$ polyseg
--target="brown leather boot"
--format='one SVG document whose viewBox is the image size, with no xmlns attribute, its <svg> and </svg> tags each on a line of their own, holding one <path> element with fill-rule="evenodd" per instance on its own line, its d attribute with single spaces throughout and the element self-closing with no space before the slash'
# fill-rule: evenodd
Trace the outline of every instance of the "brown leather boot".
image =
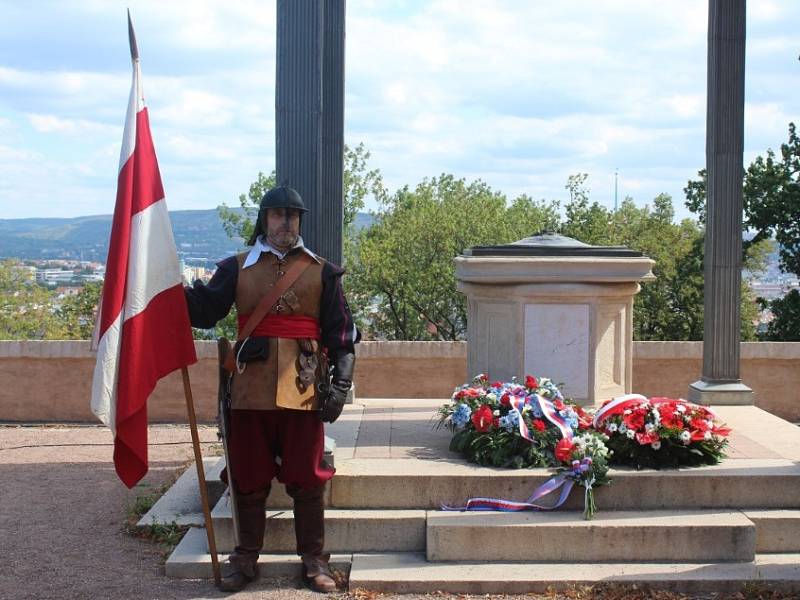
<svg viewBox="0 0 800 600">
<path fill-rule="evenodd" d="M 231 569 L 230 573 L 221 580 L 219 590 L 232 592 L 240 590 L 259 577 L 259 571 L 257 563 L 259 553 L 263 545 L 266 518 L 265 513 L 265 501 L 270 491 L 269 487 L 249 494 L 236 494 L 236 502 L 239 530 L 239 543 L 229 558 Z"/>
<path fill-rule="evenodd" d="M 324 485 L 316 488 L 301 488 L 297 486 L 287 486 L 287 493 L 294 499 L 294 519 L 297 544 L 297 552 L 303 563 L 302 575 L 304 583 L 316 592 L 327 593 L 336 591 L 336 583 L 329 568 L 329 554 L 324 554 Z"/>
</svg>

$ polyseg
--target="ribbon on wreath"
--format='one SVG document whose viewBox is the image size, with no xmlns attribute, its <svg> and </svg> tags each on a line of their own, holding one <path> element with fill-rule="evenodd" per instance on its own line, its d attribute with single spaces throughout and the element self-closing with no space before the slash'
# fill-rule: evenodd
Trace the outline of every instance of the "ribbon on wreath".
<svg viewBox="0 0 800 600">
<path fill-rule="evenodd" d="M 604 421 L 611 417 L 622 413 L 632 406 L 641 404 L 642 402 L 649 403 L 651 406 L 656 407 L 661 404 L 670 404 L 681 405 L 689 407 L 695 407 L 699 406 L 682 399 L 658 398 L 648 398 L 639 394 L 627 394 L 613 399 L 599 409 L 596 413 L 593 419 L 593 427 L 599 430 Z M 718 417 L 709 407 L 703 406 L 703 410 L 707 411 L 712 418 L 717 419 Z"/>
<path fill-rule="evenodd" d="M 478 497 L 469 499 L 463 507 L 440 506 L 443 511 L 486 511 L 517 512 L 531 510 L 551 510 L 559 507 L 566 501 L 575 483 L 574 479 L 562 474 L 550 479 L 536 489 L 527 500 L 522 502 L 495 498 L 488 498 Z M 534 442 L 529 430 L 522 417 L 522 410 L 526 402 L 531 400 L 538 403 L 545 418 L 559 429 L 563 438 L 572 440 L 573 434 L 572 429 L 549 399 L 538 394 L 533 394 L 527 397 L 513 397 L 509 399 L 510 405 L 520 413 L 519 424 L 520 435 L 530 442 Z M 537 503 L 537 501 L 560 489 L 559 499 L 551 507 Z"/>
<path fill-rule="evenodd" d="M 526 501 L 521 502 L 495 498 L 485 498 L 479 497 L 469 499 L 464 507 L 453 507 L 446 505 L 441 506 L 442 511 L 485 511 L 518 512 L 530 510 L 552 510 L 562 505 L 566 500 L 574 484 L 574 480 L 564 475 L 559 475 L 550 479 L 536 489 Z M 554 505 L 548 506 L 536 503 L 542 498 L 560 489 L 560 496 Z"/>
<path fill-rule="evenodd" d="M 573 435 L 572 429 L 567 422 L 559 413 L 552 401 L 545 397 L 538 394 L 532 394 L 526 397 L 512 396 L 509 400 L 511 407 L 515 409 L 520 413 L 519 426 L 519 432 L 522 437 L 530 442 L 534 441 L 527 426 L 521 417 L 523 408 L 527 402 L 538 402 L 540 408 L 544 417 L 551 423 L 558 428 L 563 438 L 572 439 Z"/>
</svg>

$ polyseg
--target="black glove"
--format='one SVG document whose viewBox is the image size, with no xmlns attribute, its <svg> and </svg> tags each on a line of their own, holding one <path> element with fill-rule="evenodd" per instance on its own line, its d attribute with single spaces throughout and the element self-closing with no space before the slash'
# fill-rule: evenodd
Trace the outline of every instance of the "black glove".
<svg viewBox="0 0 800 600">
<path fill-rule="evenodd" d="M 352 377 L 355 360 L 354 352 L 340 351 L 337 355 L 331 357 L 332 375 L 332 381 L 330 385 L 323 389 L 320 417 L 323 422 L 332 423 L 336 421 L 341 414 L 349 391 L 352 384 Z"/>
</svg>

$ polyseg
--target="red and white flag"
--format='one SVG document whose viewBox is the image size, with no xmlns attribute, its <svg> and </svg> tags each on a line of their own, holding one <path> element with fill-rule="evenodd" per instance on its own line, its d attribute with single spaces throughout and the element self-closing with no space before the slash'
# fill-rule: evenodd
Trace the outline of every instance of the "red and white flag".
<svg viewBox="0 0 800 600">
<path fill-rule="evenodd" d="M 114 464 L 119 477 L 130 489 L 147 473 L 147 399 L 160 378 L 177 369 L 197 362 L 177 255 L 142 92 L 138 51 L 132 25 L 128 14 L 133 77 L 120 158 L 117 193 L 101 305 L 96 329 L 97 359 L 93 377 L 91 405 L 93 413 L 111 429 L 114 435 Z"/>
</svg>

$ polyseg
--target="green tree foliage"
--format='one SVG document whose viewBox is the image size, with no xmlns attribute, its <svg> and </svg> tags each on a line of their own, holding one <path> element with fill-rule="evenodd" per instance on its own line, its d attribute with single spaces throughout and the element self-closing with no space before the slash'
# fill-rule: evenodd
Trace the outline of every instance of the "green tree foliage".
<svg viewBox="0 0 800 600">
<path fill-rule="evenodd" d="M 789 140 L 781 146 L 779 157 L 769 148 L 765 157 L 759 156 L 750 164 L 744 175 L 743 196 L 743 229 L 753 232 L 754 236 L 743 243 L 746 263 L 754 248 L 761 244 L 761 250 L 755 249 L 755 253 L 763 253 L 764 243 L 773 238 L 779 245 L 781 270 L 800 275 L 800 143 L 794 123 L 789 123 Z M 800 333 L 793 300 L 761 303 L 771 309 L 775 317 L 767 334 L 768 339 L 796 340 L 800 338 Z M 686 206 L 697 215 L 701 222 L 705 222 L 706 188 L 706 170 L 700 170 L 698 180 L 689 181 L 684 191 L 686 195 Z M 785 334 L 785 338 L 774 337 Z"/>
<path fill-rule="evenodd" d="M 471 246 L 501 244 L 511 242 L 543 229 L 553 229 L 558 223 L 557 205 L 538 203 L 525 196 L 516 199 L 508 206 L 506 197 L 480 181 L 469 182 L 446 175 L 422 182 L 412 190 L 407 186 L 399 190 L 382 205 L 375 224 L 362 233 L 358 241 L 359 259 L 351 271 L 350 290 L 356 293 L 351 302 L 359 322 L 369 335 L 390 340 L 454 340 L 463 338 L 466 331 L 466 314 L 464 296 L 456 291 L 453 258 Z"/>
<path fill-rule="evenodd" d="M 12 340 L 25 339 L 37 340 L 46 339 L 63 339 L 65 332 L 64 328 L 57 317 L 54 308 L 55 293 L 35 283 L 32 272 L 14 260 L 2 260 L 0 264 L 0 339 Z"/>
<path fill-rule="evenodd" d="M 616 212 L 590 200 L 586 174 L 571 175 L 566 185 L 570 198 L 561 217 L 558 202 L 535 201 L 524 194 L 512 200 L 480 181 L 469 182 L 447 174 L 425 180 L 414 188 L 407 186 L 390 195 L 386 192 L 379 170 L 369 167 L 369 152 L 361 145 L 345 153 L 345 263 L 348 273 L 344 281 L 353 313 L 366 338 L 397 340 L 462 340 L 466 332 L 465 297 L 457 291 L 453 259 L 472 246 L 506 244 L 545 230 L 555 231 L 593 245 L 625 245 L 655 259 L 656 281 L 644 284 L 634 303 L 634 338 L 640 340 L 701 340 L 703 332 L 703 233 L 697 223 L 688 219 L 675 224 L 672 200 L 667 194 L 656 197 L 650 205 L 639 207 L 627 197 Z M 253 210 L 274 179 L 260 175 L 247 194 L 240 197 L 241 206 Z M 359 232 L 352 226 L 357 212 L 363 209 L 369 195 L 378 201 L 375 224 Z M 744 287 L 742 302 L 742 338 L 754 339 L 753 322 L 757 310 Z M 253 223 L 232 219 L 221 211 L 227 229 L 232 235 L 248 236 Z M 760 254 L 754 251 L 747 268 L 758 270 Z"/>
<path fill-rule="evenodd" d="M 64 330 L 65 339 L 90 339 L 95 325 L 97 310 L 102 290 L 102 282 L 88 282 L 76 295 L 65 298 L 56 312 L 56 316 Z"/>
<path fill-rule="evenodd" d="M 769 324 L 766 333 L 762 336 L 764 340 L 775 341 L 800 341 L 800 293 L 796 289 L 791 291 L 782 298 L 778 298 L 770 302 L 760 299 L 762 308 L 769 308 L 776 317 Z"/>
<path fill-rule="evenodd" d="M 674 209 L 671 197 L 662 193 L 654 199 L 652 205 L 638 207 L 629 196 L 625 198 L 616 213 L 596 203 L 589 204 L 584 175 L 571 176 L 567 184 L 571 199 L 565 208 L 566 217 L 561 229 L 563 234 L 593 245 L 622 245 L 641 252 L 655 261 L 653 272 L 656 277 L 655 281 L 643 283 L 634 303 L 634 340 L 703 340 L 703 231 L 694 221 L 686 219 L 679 223 L 674 223 Z M 758 310 L 744 287 L 741 307 L 741 333 L 744 340 L 755 340 L 755 329 L 752 325 Z M 755 272 L 759 267 L 758 260 L 752 259 L 748 264 Z"/>
</svg>

